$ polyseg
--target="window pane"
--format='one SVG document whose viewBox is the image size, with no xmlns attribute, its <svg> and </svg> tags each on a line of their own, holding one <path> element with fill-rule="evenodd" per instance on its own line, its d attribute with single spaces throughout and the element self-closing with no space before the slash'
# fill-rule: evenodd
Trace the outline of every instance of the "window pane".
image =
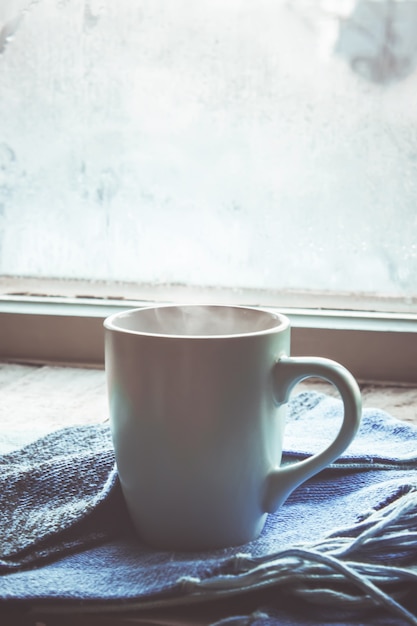
<svg viewBox="0 0 417 626">
<path fill-rule="evenodd" d="M 121 0 L 2 0 L 0 11 L 0 265 L 1 274 L 240 287 L 350 291 L 410 297 L 417 296 L 417 0 L 315 0 Z"/>
</svg>

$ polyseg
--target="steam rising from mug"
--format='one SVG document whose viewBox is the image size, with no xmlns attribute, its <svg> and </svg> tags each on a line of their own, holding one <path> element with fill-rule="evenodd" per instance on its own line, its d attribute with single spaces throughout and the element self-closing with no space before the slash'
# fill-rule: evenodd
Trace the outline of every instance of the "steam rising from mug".
<svg viewBox="0 0 417 626">
<path fill-rule="evenodd" d="M 114 322 L 119 328 L 128 331 L 156 335 L 208 337 L 237 335 L 271 331 L 283 324 L 283 320 L 276 314 L 259 310 L 242 307 L 227 307 L 220 305 L 195 305 L 173 306 L 163 306 L 146 308 L 142 309 L 140 316 L 135 315 L 134 311 L 124 313 Z"/>
</svg>

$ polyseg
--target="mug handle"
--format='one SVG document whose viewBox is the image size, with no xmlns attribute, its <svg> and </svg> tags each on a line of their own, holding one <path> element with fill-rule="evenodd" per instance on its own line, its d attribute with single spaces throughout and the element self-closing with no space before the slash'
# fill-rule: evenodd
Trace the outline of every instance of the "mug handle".
<svg viewBox="0 0 417 626">
<path fill-rule="evenodd" d="M 344 418 L 339 432 L 334 440 L 325 450 L 299 462 L 275 469 L 267 476 L 263 503 L 264 511 L 268 513 L 274 513 L 295 488 L 334 461 L 348 446 L 355 436 L 360 424 L 362 403 L 360 391 L 356 381 L 350 372 L 337 362 L 326 358 L 306 357 L 291 357 L 283 356 L 275 363 L 273 375 L 275 397 L 278 404 L 287 403 L 292 389 L 298 383 L 307 377 L 319 377 L 333 384 L 338 390 L 344 405 Z"/>
</svg>

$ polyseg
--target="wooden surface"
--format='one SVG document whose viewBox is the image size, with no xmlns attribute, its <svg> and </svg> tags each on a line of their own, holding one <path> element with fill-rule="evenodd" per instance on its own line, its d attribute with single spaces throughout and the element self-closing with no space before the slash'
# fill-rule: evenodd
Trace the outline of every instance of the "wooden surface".
<svg viewBox="0 0 417 626">
<path fill-rule="evenodd" d="M 53 430 L 66 426 L 104 421 L 108 416 L 105 376 L 104 370 L 11 364 L 0 363 L 0 428 L 26 429 Z M 361 386 L 364 407 L 382 408 L 397 418 L 417 424 L 417 387 L 386 386 L 382 387 L 367 384 Z M 302 383 L 296 388 L 295 392 L 307 389 L 313 389 L 337 395 L 332 387 L 316 381 Z"/>
</svg>

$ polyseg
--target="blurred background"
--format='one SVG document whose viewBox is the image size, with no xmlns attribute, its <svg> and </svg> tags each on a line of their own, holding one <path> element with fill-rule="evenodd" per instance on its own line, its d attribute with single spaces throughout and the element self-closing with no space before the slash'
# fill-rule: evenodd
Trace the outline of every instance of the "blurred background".
<svg viewBox="0 0 417 626">
<path fill-rule="evenodd" d="M 0 271 L 1 275 L 128 281 L 138 283 L 310 290 L 396 296 L 408 301 L 417 296 L 417 0 L 120 0 L 2 0 L 0 6 Z"/>
</svg>

